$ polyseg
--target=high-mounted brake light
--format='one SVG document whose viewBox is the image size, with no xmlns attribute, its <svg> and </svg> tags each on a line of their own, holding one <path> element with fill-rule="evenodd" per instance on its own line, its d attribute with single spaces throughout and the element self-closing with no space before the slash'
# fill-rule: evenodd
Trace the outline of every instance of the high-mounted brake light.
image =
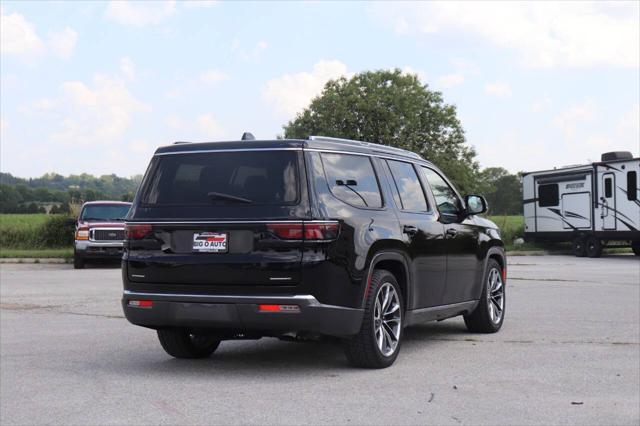
<svg viewBox="0 0 640 426">
<path fill-rule="evenodd" d="M 340 226 L 338 222 L 317 223 L 313 222 L 301 222 L 299 223 L 277 223 L 267 224 L 267 230 L 281 239 L 290 240 L 335 240 L 338 236 Z"/>
<path fill-rule="evenodd" d="M 126 224 L 125 229 L 125 238 L 129 240 L 135 240 L 142 239 L 152 232 L 152 226 L 149 224 Z"/>
</svg>

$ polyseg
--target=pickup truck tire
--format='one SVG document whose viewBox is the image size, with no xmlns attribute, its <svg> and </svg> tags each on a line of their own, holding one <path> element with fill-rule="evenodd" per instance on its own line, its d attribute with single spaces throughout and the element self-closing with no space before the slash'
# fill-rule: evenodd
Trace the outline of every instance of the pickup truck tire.
<svg viewBox="0 0 640 426">
<path fill-rule="evenodd" d="M 84 260 L 81 256 L 74 252 L 74 259 L 73 266 L 74 264 L 74 269 L 84 269 L 85 265 L 85 261 Z"/>
<path fill-rule="evenodd" d="M 178 328 L 170 328 L 166 329 L 160 329 L 156 331 L 160 342 L 164 350 L 170 355 L 176 358 L 192 359 L 209 357 L 220 345 L 220 340 L 210 336 L 192 334 L 188 329 Z"/>
<path fill-rule="evenodd" d="M 489 259 L 483 281 L 484 283 L 482 293 L 478 304 L 474 311 L 469 314 L 464 316 L 464 322 L 470 332 L 481 333 L 494 333 L 500 330 L 504 320 L 506 303 L 506 283 L 503 278 L 501 265 L 495 259 Z"/>
<path fill-rule="evenodd" d="M 402 324 L 404 317 L 404 310 L 402 293 L 395 277 L 391 272 L 384 270 L 374 270 L 367 293 L 362 325 L 359 333 L 345 341 L 344 349 L 348 360 L 353 366 L 365 368 L 386 368 L 393 364 L 398 355 L 403 335 Z M 388 300 L 387 304 L 380 302 Z M 386 294 L 389 299 L 384 299 Z"/>
</svg>

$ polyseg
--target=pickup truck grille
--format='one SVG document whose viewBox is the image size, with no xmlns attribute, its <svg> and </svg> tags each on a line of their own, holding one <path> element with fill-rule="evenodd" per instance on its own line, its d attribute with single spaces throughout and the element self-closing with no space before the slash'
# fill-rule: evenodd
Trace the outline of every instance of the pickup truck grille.
<svg viewBox="0 0 640 426">
<path fill-rule="evenodd" d="M 120 229 L 115 230 L 111 229 L 93 229 L 91 233 L 91 239 L 95 241 L 121 241 L 125 239 L 124 230 Z"/>
</svg>

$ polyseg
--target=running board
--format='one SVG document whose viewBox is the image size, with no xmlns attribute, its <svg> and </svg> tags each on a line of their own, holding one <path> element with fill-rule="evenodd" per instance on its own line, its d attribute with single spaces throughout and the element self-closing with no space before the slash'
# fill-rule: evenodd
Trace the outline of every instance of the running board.
<svg viewBox="0 0 640 426">
<path fill-rule="evenodd" d="M 405 315 L 405 325 L 407 326 L 435 320 L 441 320 L 472 312 L 478 304 L 478 300 L 464 302 L 440 306 L 430 307 L 407 311 Z"/>
</svg>

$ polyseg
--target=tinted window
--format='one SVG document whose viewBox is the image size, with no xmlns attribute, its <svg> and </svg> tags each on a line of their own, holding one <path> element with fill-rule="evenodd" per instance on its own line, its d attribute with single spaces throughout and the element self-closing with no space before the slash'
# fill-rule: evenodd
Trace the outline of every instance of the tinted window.
<svg viewBox="0 0 640 426">
<path fill-rule="evenodd" d="M 332 193 L 339 199 L 357 207 L 367 207 L 378 208 L 382 206 L 382 201 L 378 183 L 370 158 L 366 156 L 362 156 L 342 154 L 331 154 L 323 153 L 321 156 L 328 185 Z"/>
<path fill-rule="evenodd" d="M 391 171 L 394 182 L 399 194 L 403 210 L 422 212 L 428 210 L 423 190 L 413 166 L 409 163 L 388 160 L 387 162 Z"/>
<path fill-rule="evenodd" d="M 123 220 L 129 211 L 130 205 L 86 205 L 82 211 L 80 219 L 83 220 Z"/>
<path fill-rule="evenodd" d="M 184 205 L 249 204 L 294 204 L 298 197 L 298 174 L 296 153 L 289 151 L 269 151 L 267 152 L 231 152 L 165 155 L 160 158 L 142 198 L 142 203 L 152 205 Z"/>
<path fill-rule="evenodd" d="M 458 215 L 461 210 L 461 203 L 457 195 L 451 186 L 437 173 L 429 168 L 423 167 L 422 169 L 434 195 L 438 209 L 441 214 L 454 215 Z"/>
<path fill-rule="evenodd" d="M 558 184 L 547 184 L 538 186 L 538 193 L 539 203 L 540 207 L 557 206 L 559 203 L 559 193 Z"/>
<path fill-rule="evenodd" d="M 637 183 L 637 175 L 636 171 L 628 171 L 627 174 L 627 198 L 632 201 L 637 200 L 637 194 L 638 190 Z"/>
<path fill-rule="evenodd" d="M 604 182 L 604 186 L 605 198 L 611 198 L 613 194 L 612 187 L 612 179 L 610 178 L 606 178 Z"/>
</svg>

